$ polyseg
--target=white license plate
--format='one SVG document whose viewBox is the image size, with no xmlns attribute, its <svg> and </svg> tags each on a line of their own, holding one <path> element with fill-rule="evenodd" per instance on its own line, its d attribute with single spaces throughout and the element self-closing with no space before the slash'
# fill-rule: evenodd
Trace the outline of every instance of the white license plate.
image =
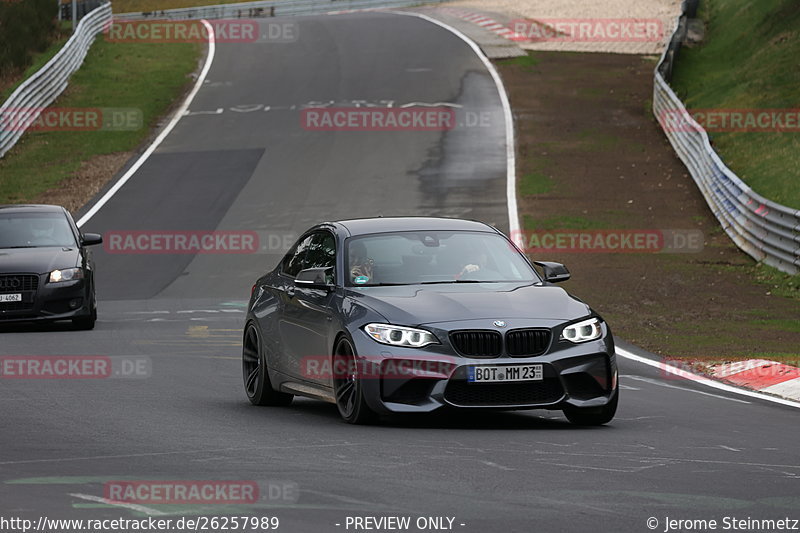
<svg viewBox="0 0 800 533">
<path fill-rule="evenodd" d="M 529 365 L 508 365 L 474 366 L 468 367 L 467 372 L 467 381 L 473 383 L 504 382 L 533 381 L 539 381 L 543 380 L 543 364 L 531 364 Z"/>
<path fill-rule="evenodd" d="M 18 294 L 0 294 L 0 302 L 21 302 L 22 300 L 22 294 L 16 293 Z"/>
</svg>

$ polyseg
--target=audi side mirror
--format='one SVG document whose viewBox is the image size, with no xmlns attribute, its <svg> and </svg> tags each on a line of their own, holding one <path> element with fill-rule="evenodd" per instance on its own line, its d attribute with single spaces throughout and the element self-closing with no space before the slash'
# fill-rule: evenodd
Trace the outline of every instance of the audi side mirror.
<svg viewBox="0 0 800 533">
<path fill-rule="evenodd" d="M 91 246 L 100 244 L 104 241 L 100 234 L 90 233 L 86 233 L 81 235 L 81 244 L 84 246 Z"/>
</svg>

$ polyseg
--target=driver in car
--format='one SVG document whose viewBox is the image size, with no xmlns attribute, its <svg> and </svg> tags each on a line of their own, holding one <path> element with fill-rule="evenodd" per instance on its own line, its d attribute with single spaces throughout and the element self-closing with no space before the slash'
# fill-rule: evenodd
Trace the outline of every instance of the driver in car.
<svg viewBox="0 0 800 533">
<path fill-rule="evenodd" d="M 479 253 L 470 261 L 469 261 L 455 277 L 456 280 L 465 279 L 480 279 L 484 280 L 491 279 L 497 279 L 501 276 L 500 273 L 488 266 L 488 257 L 486 253 Z"/>
<path fill-rule="evenodd" d="M 30 225 L 31 237 L 28 244 L 51 244 L 56 242 L 55 229 L 55 224 L 53 220 L 48 218 L 37 218 L 32 220 Z"/>
<path fill-rule="evenodd" d="M 374 261 L 367 256 L 366 246 L 360 242 L 354 242 L 349 247 L 349 259 L 351 282 L 358 283 L 364 283 L 373 280 L 373 267 Z"/>
</svg>

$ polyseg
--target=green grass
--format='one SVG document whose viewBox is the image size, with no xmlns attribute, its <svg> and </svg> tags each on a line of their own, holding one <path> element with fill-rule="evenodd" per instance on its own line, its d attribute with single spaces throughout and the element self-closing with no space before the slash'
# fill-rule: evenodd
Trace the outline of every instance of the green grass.
<svg viewBox="0 0 800 533">
<path fill-rule="evenodd" d="M 800 276 L 794 276 L 781 272 L 774 268 L 764 264 L 758 264 L 750 267 L 750 271 L 757 282 L 765 287 L 765 289 L 773 295 L 800 301 Z"/>
<path fill-rule="evenodd" d="M 763 287 L 765 292 L 768 292 L 772 296 L 781 297 L 793 300 L 800 301 L 800 276 L 793 276 L 782 272 L 766 264 L 759 263 L 759 264 L 733 265 L 718 265 L 718 269 L 736 272 L 742 272 L 748 277 Z M 758 311 L 751 311 L 754 313 Z"/>
<path fill-rule="evenodd" d="M 672 85 L 690 109 L 797 109 L 800 83 L 800 3 L 796 0 L 704 0 L 701 4 L 701 15 L 707 22 L 706 40 L 700 47 L 682 49 L 676 64 Z M 777 202 L 800 209 L 800 132 L 710 132 L 716 149 L 730 168 L 760 194 Z"/>
<path fill-rule="evenodd" d="M 616 136 L 601 132 L 600 129 L 590 128 L 581 130 L 577 136 L 578 140 L 582 143 L 582 148 L 588 151 L 593 151 L 602 152 L 622 149 L 622 139 Z"/>
<path fill-rule="evenodd" d="M 184 43 L 172 44 L 110 43 L 99 37 L 90 50 L 82 67 L 72 76 L 69 87 L 53 106 L 60 108 L 134 108 L 140 110 L 144 127 L 131 131 L 83 131 L 27 132 L 20 141 L 0 162 L 0 203 L 15 203 L 31 201 L 38 195 L 69 177 L 86 161 L 94 156 L 131 151 L 148 136 L 152 128 L 191 81 L 188 75 L 195 70 L 202 45 Z"/>
<path fill-rule="evenodd" d="M 598 221 L 576 216 L 557 216 L 539 219 L 526 214 L 523 217 L 523 228 L 526 230 L 551 230 L 574 229 L 583 230 L 598 229 L 602 229 L 606 226 Z"/>
<path fill-rule="evenodd" d="M 501 60 L 503 65 L 508 65 L 526 68 L 527 69 L 531 69 L 539 64 L 539 60 L 534 56 L 533 52 L 529 52 L 524 56 L 519 56 L 507 59 Z"/>
<path fill-rule="evenodd" d="M 519 191 L 521 195 L 526 196 L 536 195 L 549 193 L 553 189 L 554 185 L 552 179 L 540 171 L 533 171 L 522 176 L 519 186 Z"/>
<path fill-rule="evenodd" d="M 765 329 L 774 329 L 784 331 L 790 331 L 800 333 L 800 321 L 789 319 L 760 319 L 756 320 L 751 320 L 749 323 L 755 326 L 761 327 Z"/>
</svg>

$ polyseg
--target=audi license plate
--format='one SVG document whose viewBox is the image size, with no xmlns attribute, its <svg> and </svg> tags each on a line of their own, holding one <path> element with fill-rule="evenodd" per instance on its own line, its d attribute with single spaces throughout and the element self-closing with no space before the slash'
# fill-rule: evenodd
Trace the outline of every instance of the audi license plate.
<svg viewBox="0 0 800 533">
<path fill-rule="evenodd" d="M 14 294 L 0 294 L 0 303 L 7 302 L 21 302 L 22 300 L 22 295 L 21 293 L 18 293 Z"/>
<path fill-rule="evenodd" d="M 467 381 L 473 383 L 504 382 L 535 381 L 539 381 L 543 380 L 543 364 L 530 364 L 528 365 L 503 365 L 481 366 L 472 366 L 467 368 Z"/>
</svg>

